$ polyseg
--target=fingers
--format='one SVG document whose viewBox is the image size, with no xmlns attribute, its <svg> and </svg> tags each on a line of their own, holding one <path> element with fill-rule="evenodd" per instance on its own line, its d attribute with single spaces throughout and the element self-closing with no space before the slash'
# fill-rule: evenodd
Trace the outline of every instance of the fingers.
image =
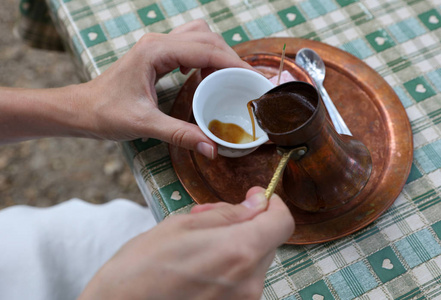
<svg viewBox="0 0 441 300">
<path fill-rule="evenodd" d="M 133 48 L 129 57 L 130 64 L 136 67 L 143 65 L 138 58 L 143 57 L 149 62 L 144 71 L 149 79 L 156 78 L 179 67 L 196 68 L 207 70 L 219 69 L 229 67 L 238 67 L 251 68 L 248 64 L 240 59 L 234 51 L 230 48 L 214 33 L 196 32 L 169 35 L 159 34 L 147 34 Z M 170 117 L 158 111 L 149 110 L 148 122 L 138 124 L 136 135 L 140 137 L 149 137 L 156 138 L 177 146 L 196 151 L 211 159 L 217 156 L 217 145 L 202 133 L 199 127 Z M 154 79 L 148 88 L 154 101 Z M 138 92 L 142 94 L 141 88 Z"/>
<path fill-rule="evenodd" d="M 178 36 L 178 34 L 189 32 L 212 32 L 205 20 L 201 19 L 197 19 L 179 26 L 171 31 L 170 34 Z M 185 67 L 181 66 L 180 69 L 181 73 L 185 75 L 189 73 L 192 68 L 189 67 Z M 213 72 L 212 71 L 211 69 L 209 73 Z M 225 41 L 224 44 L 226 45 Z"/>
<path fill-rule="evenodd" d="M 189 41 L 202 44 L 213 45 L 227 52 L 232 56 L 239 57 L 237 53 L 229 46 L 219 34 L 210 31 L 208 32 L 190 32 L 177 35 L 169 35 L 168 37 L 176 41 Z"/>
<path fill-rule="evenodd" d="M 151 99 L 155 102 L 154 84 L 157 78 L 179 67 L 183 72 L 187 72 L 189 68 L 201 68 L 203 74 L 219 69 L 230 67 L 253 69 L 250 65 L 243 61 L 225 42 L 219 35 L 211 32 L 205 22 L 199 21 L 189 23 L 172 31 L 172 34 L 166 34 L 150 33 L 145 35 L 120 62 L 128 64 L 134 69 L 143 71 L 148 81 L 148 86 L 141 86 L 136 92 L 142 95 L 146 90 L 151 93 Z M 156 138 L 177 146 L 196 151 L 211 159 L 215 158 L 217 154 L 217 147 L 215 143 L 206 137 L 196 125 L 172 118 L 158 111 L 148 110 L 148 123 L 136 125 L 134 134 L 140 137 L 149 137 Z M 143 78 L 137 74 L 138 78 Z"/>
<path fill-rule="evenodd" d="M 201 218 L 196 224 L 202 226 L 206 226 L 211 227 L 229 225 L 243 222 L 247 220 L 252 220 L 243 224 L 236 232 L 238 234 L 248 238 L 252 243 L 261 244 L 261 240 L 265 240 L 265 249 L 262 249 L 263 253 L 277 247 L 287 241 L 294 231 L 295 226 L 293 218 L 287 206 L 278 195 L 274 194 L 270 200 L 266 212 L 265 208 L 268 203 L 264 195 L 265 189 L 261 187 L 254 187 L 247 191 L 246 200 L 240 205 L 231 205 L 224 202 L 210 204 L 206 204 L 194 207 L 195 212 L 205 212 L 200 214 Z M 249 210 L 244 210 L 241 206 L 245 206 Z M 215 218 L 220 215 L 225 218 Z"/>
<path fill-rule="evenodd" d="M 206 21 L 202 19 L 198 19 L 189 22 L 177 27 L 170 32 L 170 34 L 177 34 L 181 33 L 194 31 L 197 32 L 211 32 L 211 30 L 208 25 Z"/>
<path fill-rule="evenodd" d="M 189 41 L 213 44 L 222 49 L 228 52 L 233 55 L 238 56 L 236 52 L 231 48 L 219 34 L 212 32 L 207 23 L 202 19 L 198 19 L 185 24 L 178 27 L 171 31 L 169 36 L 173 37 L 177 41 Z M 200 34 L 204 32 L 206 34 Z"/>
<path fill-rule="evenodd" d="M 266 211 L 258 215 L 250 222 L 244 223 L 241 229 L 254 244 L 261 245 L 261 241 L 265 239 L 265 247 L 260 250 L 263 250 L 265 254 L 265 249 L 268 251 L 277 247 L 286 242 L 293 233 L 295 228 L 294 220 L 288 208 L 279 196 L 274 194 L 270 199 L 268 207 Z"/>
<path fill-rule="evenodd" d="M 151 123 L 146 123 L 144 128 L 145 134 L 142 132 L 138 133 L 142 136 L 147 136 L 165 141 L 166 142 L 177 146 L 195 151 L 205 156 L 210 159 L 214 159 L 217 155 L 217 145 L 207 137 L 200 129 L 197 125 L 180 120 L 167 115 L 158 110 L 159 111 L 151 112 Z"/>
<path fill-rule="evenodd" d="M 199 68 L 203 69 L 208 68 L 221 69 L 231 67 L 236 67 L 254 70 L 250 65 L 243 61 L 236 55 L 222 49 L 213 44 L 210 44 L 198 42 L 183 42 L 180 47 L 180 51 L 177 52 L 169 48 L 163 49 L 162 56 L 163 59 L 158 59 L 157 65 L 155 64 L 157 73 L 162 74 L 183 66 L 189 68 Z"/>
<path fill-rule="evenodd" d="M 267 205 L 267 200 L 263 193 L 255 193 L 239 205 L 223 204 L 215 204 L 211 206 L 203 207 L 201 212 L 193 215 L 193 219 L 190 225 L 194 228 L 211 228 L 230 225 L 243 222 L 251 219 L 263 211 L 264 211 Z"/>
<path fill-rule="evenodd" d="M 208 203 L 194 206 L 191 210 L 190 213 L 198 213 L 214 209 L 224 206 L 231 205 L 225 202 L 218 202 L 216 203 Z"/>
<path fill-rule="evenodd" d="M 210 31 L 206 32 L 198 32 L 192 31 L 194 32 L 187 32 L 179 34 L 171 34 L 164 36 L 170 41 L 181 44 L 183 42 L 189 43 L 188 42 L 204 44 L 211 45 L 223 50 L 234 56 L 239 57 L 235 51 L 227 44 L 219 34 Z"/>
<path fill-rule="evenodd" d="M 191 210 L 191 213 L 197 213 L 214 209 L 224 206 L 232 205 L 225 202 L 218 202 L 216 203 L 208 203 L 194 206 Z M 254 195 L 260 193 L 264 193 L 265 189 L 261 187 L 257 186 L 255 186 L 248 190 L 245 199 L 251 198 Z"/>
<path fill-rule="evenodd" d="M 193 219 L 191 223 L 192 228 L 217 228 L 217 230 L 225 230 L 222 226 L 228 226 L 231 230 L 228 235 L 228 239 L 239 240 L 248 249 L 252 249 L 262 262 L 265 268 L 269 265 L 274 254 L 274 249 L 286 242 L 292 235 L 294 231 L 294 220 L 288 208 L 279 196 L 273 195 L 268 203 L 264 195 L 264 189 L 260 187 L 253 187 L 248 191 L 246 200 L 240 205 L 231 205 L 224 203 L 207 204 L 194 209 L 201 212 L 192 216 L 199 217 Z M 267 211 L 264 209 L 268 205 Z"/>
<path fill-rule="evenodd" d="M 143 37 L 137 45 L 138 50 L 145 53 L 147 49 L 154 49 L 154 53 L 149 53 L 149 57 L 151 57 L 153 65 L 157 74 L 162 75 L 179 67 L 194 68 L 209 68 L 220 69 L 230 67 L 239 67 L 254 70 L 251 66 L 240 59 L 237 55 L 217 34 L 200 32 L 187 33 L 170 35 L 154 34 L 148 34 Z"/>
</svg>

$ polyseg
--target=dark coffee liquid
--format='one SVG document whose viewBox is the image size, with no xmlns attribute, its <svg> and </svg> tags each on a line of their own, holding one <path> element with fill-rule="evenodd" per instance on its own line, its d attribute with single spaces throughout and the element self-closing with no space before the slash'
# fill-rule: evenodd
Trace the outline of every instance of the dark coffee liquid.
<svg viewBox="0 0 441 300">
<path fill-rule="evenodd" d="M 255 141 L 256 139 L 256 130 L 255 126 L 254 117 L 252 109 L 252 101 L 251 101 L 247 103 L 247 107 L 251 122 L 252 126 L 252 141 Z"/>
<path fill-rule="evenodd" d="M 267 94 L 256 100 L 252 101 L 256 118 L 260 126 L 265 132 L 272 133 L 284 133 L 291 132 L 305 123 L 313 115 L 315 108 L 308 100 L 307 98 L 294 92 L 277 92 L 273 93 Z"/>
<path fill-rule="evenodd" d="M 217 137 L 227 142 L 239 144 L 253 142 L 253 137 L 249 134 L 241 127 L 235 124 L 231 123 L 224 123 L 217 120 L 213 120 L 208 124 L 208 129 Z"/>
</svg>

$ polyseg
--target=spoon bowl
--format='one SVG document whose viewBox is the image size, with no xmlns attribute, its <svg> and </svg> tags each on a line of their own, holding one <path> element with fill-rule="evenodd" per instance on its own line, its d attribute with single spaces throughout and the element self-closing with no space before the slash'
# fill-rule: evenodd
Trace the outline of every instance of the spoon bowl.
<svg viewBox="0 0 441 300">
<path fill-rule="evenodd" d="M 316 52 L 311 49 L 307 48 L 303 48 L 297 53 L 296 58 L 296 63 L 300 66 L 304 68 L 314 80 L 318 84 L 322 85 L 325 78 L 326 70 L 324 62 L 321 58 Z"/>
</svg>

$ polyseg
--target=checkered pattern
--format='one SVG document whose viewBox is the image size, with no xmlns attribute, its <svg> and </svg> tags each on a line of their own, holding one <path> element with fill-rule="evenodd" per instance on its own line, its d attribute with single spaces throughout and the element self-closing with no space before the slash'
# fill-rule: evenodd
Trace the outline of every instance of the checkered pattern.
<svg viewBox="0 0 441 300">
<path fill-rule="evenodd" d="M 98 75 L 123 54 L 146 32 L 166 32 L 193 19 L 204 18 L 213 30 L 221 34 L 229 45 L 268 36 L 299 37 L 318 40 L 354 54 L 376 70 L 395 90 L 408 114 L 414 135 L 415 156 L 410 175 L 402 192 L 391 208 L 370 226 L 345 238 L 319 245 L 299 246 L 286 245 L 279 248 L 275 259 L 267 274 L 263 299 L 441 299 L 441 64 L 441 1 L 437 0 L 363 0 L 302 0 L 296 1 L 274 0 L 270 1 L 232 0 L 111 0 L 47 0 L 59 30 L 67 37 L 70 48 L 84 70 L 85 78 L 89 79 Z M 140 183 L 140 187 L 159 220 L 173 214 L 188 212 L 194 203 L 180 183 L 173 169 L 166 145 L 159 141 L 151 139 L 145 142 L 140 140 L 123 144 L 124 152 L 133 164 L 133 170 Z M 169 110 L 185 77 L 177 71 L 158 82 L 160 105 L 165 112 Z"/>
</svg>

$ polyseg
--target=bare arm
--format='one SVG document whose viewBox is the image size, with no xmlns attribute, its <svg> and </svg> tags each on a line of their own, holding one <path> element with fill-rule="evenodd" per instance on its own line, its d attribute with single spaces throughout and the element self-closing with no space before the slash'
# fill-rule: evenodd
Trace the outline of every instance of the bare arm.
<svg viewBox="0 0 441 300">
<path fill-rule="evenodd" d="M 0 143 L 2 144 L 43 137 L 58 136 L 93 137 L 88 127 L 87 120 L 88 119 L 87 112 L 81 111 L 81 98 L 79 95 L 80 85 L 49 89 L 24 89 L 0 87 Z"/>
<path fill-rule="evenodd" d="M 205 22 L 195 21 L 178 28 L 169 34 L 148 33 L 134 47 L 101 75 L 87 83 L 54 89 L 32 90 L 5 88 L 0 88 L 0 143 L 5 143 L 50 136 L 65 136 L 88 137 L 121 141 L 139 138 L 156 138 L 189 149 L 197 151 L 210 158 L 214 158 L 216 154 L 216 145 L 204 135 L 196 125 L 175 119 L 158 110 L 155 84 L 158 78 L 177 68 L 187 73 L 191 68 L 201 68 L 203 73 L 218 69 L 229 67 L 251 68 L 248 64 L 242 61 L 220 36 L 210 31 Z"/>
</svg>

